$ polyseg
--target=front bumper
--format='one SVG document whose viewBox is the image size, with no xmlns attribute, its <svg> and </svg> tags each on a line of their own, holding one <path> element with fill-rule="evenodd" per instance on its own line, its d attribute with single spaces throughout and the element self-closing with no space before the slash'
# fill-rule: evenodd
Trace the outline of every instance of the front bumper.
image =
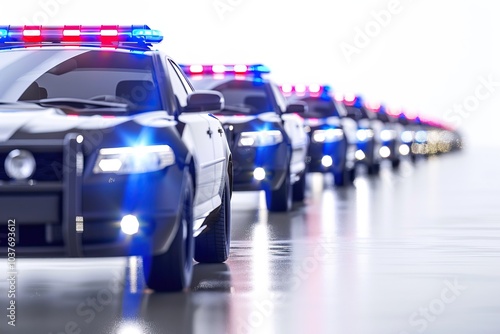
<svg viewBox="0 0 500 334">
<path fill-rule="evenodd" d="M 399 148 L 401 144 L 393 140 L 389 141 L 383 142 L 381 148 L 384 147 L 388 148 L 390 153 L 389 155 L 385 157 L 380 157 L 383 159 L 391 161 L 396 161 L 400 159 L 400 157 Z"/>
<path fill-rule="evenodd" d="M 347 143 L 344 139 L 336 142 L 328 143 L 316 143 L 311 141 L 308 152 L 309 160 L 308 168 L 308 172 L 328 173 L 333 171 L 338 172 L 342 171 L 346 165 Z M 323 157 L 330 157 L 332 161 L 332 165 L 327 167 L 323 163 Z"/>
<path fill-rule="evenodd" d="M 357 158 L 356 163 L 361 165 L 370 166 L 374 165 L 380 162 L 379 154 L 378 156 L 378 151 L 381 145 L 373 139 L 361 142 L 358 142 L 357 146 L 357 150 L 363 152 L 364 158 L 362 159 Z"/>
<path fill-rule="evenodd" d="M 49 181 L 23 182 L 0 181 L 0 254 L 7 254 L 7 221 L 15 221 L 16 244 L 15 249 L 17 257 L 88 257 L 128 256 L 163 253 L 167 250 L 178 225 L 178 218 L 183 202 L 178 194 L 182 194 L 184 166 L 177 164 L 170 166 L 164 171 L 134 175 L 95 174 L 83 172 L 82 159 L 82 145 L 77 142 L 76 135 L 70 134 L 63 140 L 39 140 L 35 142 L 11 141 L 0 145 L 0 151 L 7 151 L 17 147 L 37 151 L 48 151 L 60 156 L 58 177 L 53 178 Z M 138 233 L 131 236 L 122 233 L 120 224 L 122 217 L 128 214 L 134 214 L 141 224 Z"/>
<path fill-rule="evenodd" d="M 233 186 L 235 191 L 254 191 L 272 189 L 277 189 L 285 179 L 285 176 L 289 173 L 290 153 L 291 147 L 285 142 L 275 145 L 263 147 L 237 147 L 236 145 L 232 148 L 233 168 Z M 259 181 L 254 176 L 255 169 L 260 167 L 264 169 L 265 173 L 265 178 Z"/>
</svg>

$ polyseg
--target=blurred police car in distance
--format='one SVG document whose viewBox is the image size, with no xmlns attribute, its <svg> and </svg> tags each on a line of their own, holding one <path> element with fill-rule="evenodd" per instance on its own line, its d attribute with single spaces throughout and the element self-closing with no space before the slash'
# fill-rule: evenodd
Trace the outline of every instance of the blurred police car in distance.
<svg viewBox="0 0 500 334">
<path fill-rule="evenodd" d="M 458 132 L 435 120 L 425 119 L 420 121 L 421 122 L 426 132 L 426 142 L 423 150 L 425 154 L 430 155 L 438 155 L 461 149 L 462 145 L 462 140 Z"/>
<path fill-rule="evenodd" d="M 148 286 L 158 291 L 179 291 L 189 287 L 192 275 L 193 257 L 200 262 L 224 262 L 229 254 L 232 169 L 230 151 L 221 122 L 208 113 L 222 109 L 224 99 L 220 93 L 207 91 L 195 92 L 173 59 L 153 48 L 164 38 L 159 32 L 144 26 L 42 26 L 30 27 L 0 26 L 0 208 L 0 252 L 6 254 L 8 245 L 7 220 L 16 219 L 16 257 L 79 257 L 142 256 L 144 260 L 144 274 Z"/>
<path fill-rule="evenodd" d="M 305 102 L 308 106 L 308 111 L 302 116 L 310 137 L 310 144 L 308 152 L 308 172 L 329 173 L 333 174 L 335 186 L 343 186 L 352 183 L 355 177 L 355 154 L 357 147 L 356 134 L 357 126 L 355 121 L 346 117 L 346 111 L 342 103 L 335 100 L 330 87 L 326 85 L 282 85 L 281 89 L 285 96 L 292 102 L 299 101 Z"/>
<path fill-rule="evenodd" d="M 401 158 L 408 158 L 415 163 L 416 160 L 416 155 L 412 151 L 412 147 L 414 142 L 415 132 L 412 126 L 412 120 L 408 118 L 406 114 L 401 110 L 396 116 L 398 122 L 403 128 L 402 133 L 401 131 L 400 137 L 401 143 L 399 147 L 399 151 Z"/>
<path fill-rule="evenodd" d="M 380 152 L 382 146 L 381 137 L 381 133 L 384 127 L 383 122 L 378 119 L 375 114 L 367 109 L 361 96 L 350 94 L 343 97 L 343 103 L 347 111 L 347 116 L 357 122 L 357 149 L 355 155 L 358 165 L 362 165 L 366 166 L 369 174 L 378 174 L 380 170 L 380 166 L 382 159 Z"/>
<path fill-rule="evenodd" d="M 378 153 L 382 159 L 390 162 L 393 168 L 398 168 L 401 161 L 401 155 L 400 150 L 402 142 L 401 141 L 401 135 L 405 128 L 400 124 L 396 118 L 390 115 L 385 105 L 378 103 L 367 103 L 367 108 L 374 113 L 376 118 L 383 123 L 383 128 L 379 133 L 381 145 Z"/>
<path fill-rule="evenodd" d="M 412 145 L 411 150 L 413 154 L 416 158 L 426 158 L 428 155 L 427 145 L 428 141 L 428 136 L 430 128 L 421 120 L 420 116 L 415 116 L 412 120 L 411 118 L 410 128 L 413 134 L 414 138 Z"/>
<path fill-rule="evenodd" d="M 302 201 L 305 195 L 306 177 L 306 157 L 309 141 L 302 119 L 297 113 L 303 114 L 306 108 L 304 104 L 288 104 L 278 86 L 266 76 L 271 71 L 264 65 L 187 65 L 180 66 L 190 78 L 195 88 L 217 90 L 225 97 L 225 108 L 215 115 L 223 124 L 232 151 L 234 171 L 234 191 L 265 191 L 267 208 L 271 211 L 287 211 L 291 208 L 292 200 Z"/>
</svg>

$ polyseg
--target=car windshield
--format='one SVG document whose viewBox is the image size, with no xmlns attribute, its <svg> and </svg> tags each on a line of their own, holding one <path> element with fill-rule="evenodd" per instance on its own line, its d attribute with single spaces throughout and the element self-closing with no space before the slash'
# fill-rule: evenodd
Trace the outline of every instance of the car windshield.
<svg viewBox="0 0 500 334">
<path fill-rule="evenodd" d="M 371 115 L 367 112 L 367 110 L 363 107 L 352 106 L 346 105 L 347 115 L 347 117 L 351 118 L 355 120 L 366 119 L 372 119 Z"/>
<path fill-rule="evenodd" d="M 387 113 L 383 112 L 375 112 L 377 119 L 383 122 L 384 123 L 391 123 L 391 119 L 389 117 Z"/>
<path fill-rule="evenodd" d="M 53 105 L 71 106 L 83 111 L 104 106 L 110 107 L 114 106 L 124 112 L 128 110 L 141 111 L 149 111 L 162 109 L 153 69 L 153 62 L 149 55 L 117 51 L 78 49 L 39 49 L 35 50 L 25 49 L 15 49 L 0 51 L 0 101 L 27 101 Z M 82 102 L 77 105 L 76 101 Z"/>
<path fill-rule="evenodd" d="M 202 79 L 200 80 L 192 80 L 193 86 L 197 89 L 209 89 L 218 91 L 223 94 L 225 102 L 227 108 L 226 112 L 232 112 L 252 114 L 258 114 L 273 111 L 273 107 L 270 89 L 264 82 L 257 80 L 252 80 L 224 79 L 219 80 L 215 79 Z"/>
<path fill-rule="evenodd" d="M 308 111 L 306 117 L 311 118 L 339 117 L 341 117 L 332 99 L 321 98 L 313 97 L 306 97 L 299 100 L 305 102 L 308 106 Z"/>
</svg>

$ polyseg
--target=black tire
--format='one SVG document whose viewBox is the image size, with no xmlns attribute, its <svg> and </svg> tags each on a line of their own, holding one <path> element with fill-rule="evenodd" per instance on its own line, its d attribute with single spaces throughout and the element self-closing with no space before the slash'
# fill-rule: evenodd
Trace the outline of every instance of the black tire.
<svg viewBox="0 0 500 334">
<path fill-rule="evenodd" d="M 348 171 L 348 179 L 350 184 L 354 183 L 354 182 L 356 178 L 356 168 L 353 168 Z"/>
<path fill-rule="evenodd" d="M 333 174 L 334 184 L 335 186 L 340 187 L 344 186 L 346 183 L 346 175 L 344 171 L 344 170 L 340 171 L 335 171 L 331 174 Z"/>
<path fill-rule="evenodd" d="M 291 183 L 290 174 L 289 170 L 287 170 L 285 178 L 279 188 L 275 190 L 266 190 L 265 194 L 266 196 L 266 202 L 268 210 L 274 212 L 286 212 L 290 210 L 292 206 L 292 188 Z"/>
<path fill-rule="evenodd" d="M 394 160 L 392 161 L 392 165 L 393 169 L 397 170 L 398 169 L 399 169 L 401 162 L 401 160 L 399 159 Z"/>
<path fill-rule="evenodd" d="M 374 163 L 368 167 L 368 174 L 371 175 L 378 175 L 380 171 L 380 163 Z"/>
<path fill-rule="evenodd" d="M 192 279 L 194 246 L 193 233 L 193 187 L 191 175 L 185 174 L 185 181 L 183 205 L 179 219 L 179 225 L 174 238 L 169 248 L 165 253 L 148 257 L 144 257 L 144 274 L 147 286 L 152 289 L 159 292 L 174 292 L 181 291 L 189 287 Z"/>
<path fill-rule="evenodd" d="M 342 187 L 351 185 L 354 181 L 356 172 L 355 173 L 355 168 L 349 169 L 345 169 L 345 168 L 341 171 L 334 171 L 333 173 L 334 185 L 338 187 Z"/>
<path fill-rule="evenodd" d="M 297 182 L 293 184 L 293 192 L 292 197 L 293 201 L 300 202 L 304 201 L 305 197 L 306 187 L 306 177 L 307 173 L 305 170 L 304 172 L 300 177 L 300 178 Z"/>
<path fill-rule="evenodd" d="M 229 176 L 228 174 L 226 178 L 224 190 L 222 197 L 222 202 L 220 206 L 209 214 L 209 216 L 205 219 L 208 226 L 200 235 L 195 238 L 195 254 L 194 259 L 201 263 L 223 263 L 229 257 L 230 247 L 231 205 L 231 192 Z"/>
</svg>

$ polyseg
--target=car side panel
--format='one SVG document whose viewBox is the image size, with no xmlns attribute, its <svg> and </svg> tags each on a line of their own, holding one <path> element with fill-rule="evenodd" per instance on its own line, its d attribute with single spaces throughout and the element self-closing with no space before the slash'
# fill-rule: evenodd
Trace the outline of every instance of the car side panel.
<svg viewBox="0 0 500 334">
<path fill-rule="evenodd" d="M 304 122 L 302 118 L 297 115 L 293 114 L 283 114 L 282 117 L 284 121 L 284 127 L 291 141 L 292 147 L 292 156 L 290 165 L 291 173 L 295 175 L 302 173 L 305 169 L 305 164 L 308 146 L 309 142 L 309 138 L 304 128 Z"/>
<path fill-rule="evenodd" d="M 209 121 L 206 115 L 195 113 L 185 113 L 179 116 L 179 121 L 186 124 L 182 134 L 182 138 L 195 160 L 196 176 L 196 190 L 194 202 L 194 215 L 195 219 L 199 219 L 205 216 L 217 206 L 220 205 L 220 198 L 215 188 L 214 184 L 220 184 L 220 180 L 216 180 L 216 167 L 220 162 L 215 152 L 214 145 L 214 137 L 218 134 L 216 128 L 212 129 L 213 125 Z"/>
</svg>

